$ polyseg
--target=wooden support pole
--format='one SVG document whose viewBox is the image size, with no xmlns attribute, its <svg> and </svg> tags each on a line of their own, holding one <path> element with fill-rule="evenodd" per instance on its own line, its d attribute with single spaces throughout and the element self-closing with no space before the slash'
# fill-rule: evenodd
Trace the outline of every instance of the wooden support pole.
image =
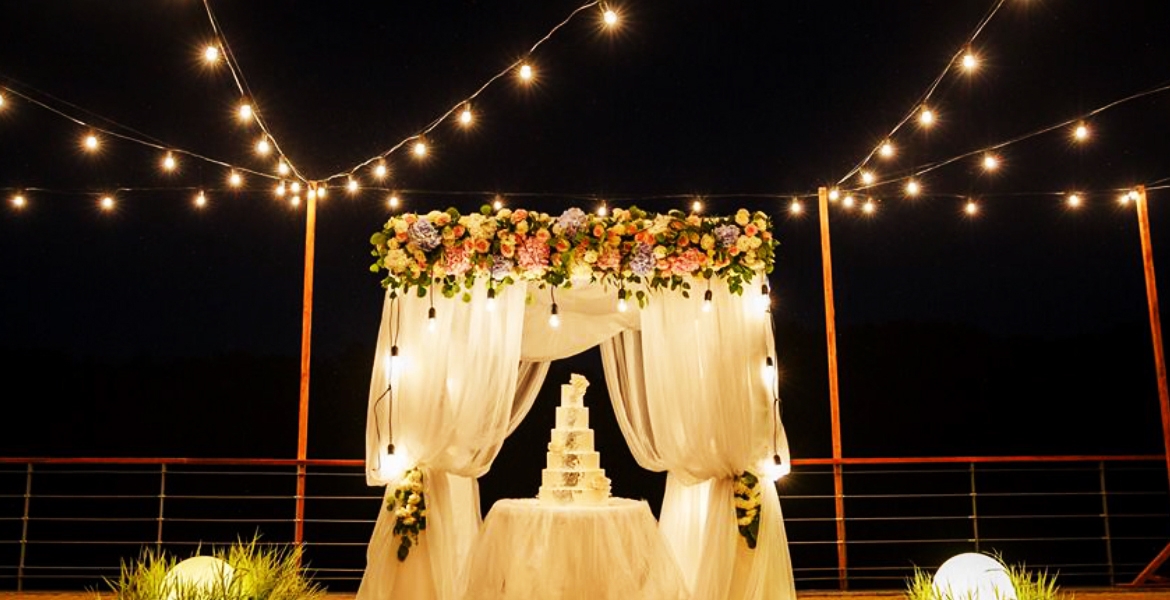
<svg viewBox="0 0 1170 600">
<path fill-rule="evenodd" d="M 1167 375 L 1162 336 L 1153 258 L 1146 190 L 1144 186 L 1137 186 L 1136 191 L 1137 212 L 1145 278 L 1145 284 L 1161 413 L 1161 417 L 1168 476 L 1170 476 L 1170 391 L 1167 384 Z M 1142 585 L 1152 578 L 1157 569 L 1170 557 L 1170 544 L 1168 544 L 1150 564 L 1135 578 L 1133 585 Z"/>
<path fill-rule="evenodd" d="M 827 187 L 820 187 L 818 193 L 825 308 L 832 442 L 835 509 L 839 588 L 844 591 L 848 589 L 843 484 L 843 472 L 840 421 L 835 312 L 833 293 L 831 252 Z"/>
<path fill-rule="evenodd" d="M 304 537 L 304 515 L 307 448 L 310 371 L 310 360 L 315 242 L 316 200 L 317 195 L 316 186 L 311 185 L 307 198 L 303 303 L 299 410 L 298 429 L 296 503 L 294 540 L 297 545 L 302 544 Z"/>
</svg>

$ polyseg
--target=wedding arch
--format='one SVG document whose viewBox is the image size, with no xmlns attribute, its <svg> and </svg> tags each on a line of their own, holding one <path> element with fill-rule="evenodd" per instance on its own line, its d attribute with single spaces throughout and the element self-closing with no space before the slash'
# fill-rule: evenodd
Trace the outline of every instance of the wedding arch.
<svg viewBox="0 0 1170 600">
<path fill-rule="evenodd" d="M 560 215 L 485 207 L 478 213 L 463 216 L 456 211 L 396 215 L 372 239 L 375 272 L 385 272 L 385 299 L 371 379 L 366 428 L 367 483 L 387 487 L 387 498 L 417 492 L 411 512 L 380 511 L 367 553 L 367 566 L 358 597 L 456 600 L 464 595 L 460 576 L 482 521 L 477 478 L 488 472 L 503 443 L 529 412 L 552 362 L 600 346 L 607 389 L 622 433 L 640 467 L 668 475 L 658 525 L 680 568 L 691 597 L 706 599 L 792 600 L 796 594 L 778 496 L 770 478 L 756 488 L 758 507 L 736 509 L 745 481 L 789 464 L 787 441 L 780 418 L 775 372 L 775 347 L 766 274 L 772 270 L 775 244 L 768 215 L 741 210 L 727 216 L 646 213 L 634 207 L 599 217 L 572 207 Z M 418 535 L 403 543 L 406 528 Z"/>
</svg>

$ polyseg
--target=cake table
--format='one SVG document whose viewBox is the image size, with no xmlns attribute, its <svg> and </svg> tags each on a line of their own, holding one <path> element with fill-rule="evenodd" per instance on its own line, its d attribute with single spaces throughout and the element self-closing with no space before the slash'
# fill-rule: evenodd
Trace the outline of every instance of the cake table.
<svg viewBox="0 0 1170 600">
<path fill-rule="evenodd" d="M 681 573 L 646 501 L 612 497 L 607 502 L 592 506 L 550 504 L 536 499 L 505 499 L 497 501 L 490 510 L 467 561 L 465 600 L 684 600 L 688 597 Z"/>
</svg>

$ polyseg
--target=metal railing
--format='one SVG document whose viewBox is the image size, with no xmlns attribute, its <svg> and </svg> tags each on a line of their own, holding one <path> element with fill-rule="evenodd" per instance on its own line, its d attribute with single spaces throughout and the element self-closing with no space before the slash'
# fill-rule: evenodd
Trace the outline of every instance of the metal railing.
<svg viewBox="0 0 1170 600">
<path fill-rule="evenodd" d="M 778 484 L 798 589 L 901 589 L 916 567 L 930 570 L 955 553 L 970 551 L 998 553 L 1007 562 L 1057 575 L 1064 586 L 1119 586 L 1131 583 L 1170 538 L 1170 502 L 1164 456 L 988 457 L 796 460 L 794 472 Z M 259 536 L 259 544 L 293 544 L 302 529 L 306 563 L 314 579 L 332 591 L 353 591 L 365 568 L 365 549 L 381 506 L 381 488 L 367 487 L 361 460 L 199 459 L 48 459 L 0 458 L 0 590 L 58 590 L 102 588 L 104 577 L 116 577 L 123 562 L 133 561 L 146 549 L 181 557 Z M 839 514 L 833 479 L 838 468 L 843 482 L 843 514 Z M 298 471 L 305 472 L 305 495 L 296 495 Z"/>
</svg>

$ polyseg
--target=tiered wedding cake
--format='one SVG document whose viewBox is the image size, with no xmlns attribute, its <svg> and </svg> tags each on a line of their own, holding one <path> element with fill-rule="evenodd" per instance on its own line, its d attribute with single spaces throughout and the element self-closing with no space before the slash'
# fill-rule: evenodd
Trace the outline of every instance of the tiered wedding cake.
<svg viewBox="0 0 1170 600">
<path fill-rule="evenodd" d="M 569 384 L 561 385 L 561 405 L 556 408 L 556 426 L 552 431 L 552 437 L 547 455 L 547 468 L 542 471 L 542 483 L 538 496 L 543 503 L 554 504 L 601 504 L 610 497 L 611 489 L 610 481 L 600 467 L 599 453 L 594 450 L 594 432 L 589 427 L 588 408 L 584 406 L 584 395 L 589 383 L 586 378 L 578 374 L 572 374 Z"/>
</svg>

